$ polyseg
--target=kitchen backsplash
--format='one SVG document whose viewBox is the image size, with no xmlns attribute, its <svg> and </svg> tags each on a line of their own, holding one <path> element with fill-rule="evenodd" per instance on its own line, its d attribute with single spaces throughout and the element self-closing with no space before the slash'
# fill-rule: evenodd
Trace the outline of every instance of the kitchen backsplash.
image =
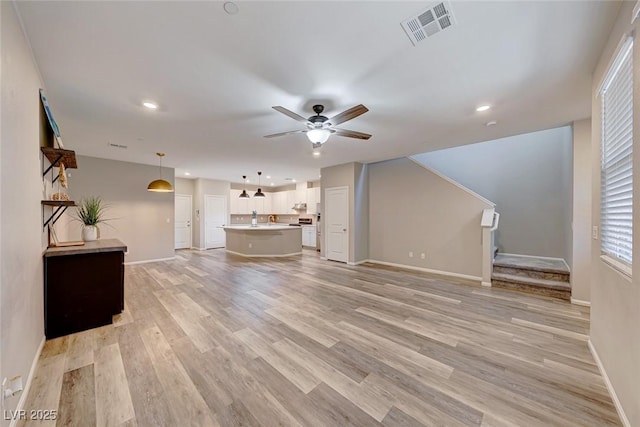
<svg viewBox="0 0 640 427">
<path fill-rule="evenodd" d="M 316 220 L 316 215 L 310 214 L 303 214 L 299 215 L 293 214 L 274 214 L 276 224 L 277 223 L 287 224 L 294 223 L 298 223 L 299 218 L 311 218 L 314 225 Z M 231 214 L 231 224 L 251 224 L 251 214 Z M 262 214 L 257 214 L 258 223 L 268 223 L 270 215 Z"/>
</svg>

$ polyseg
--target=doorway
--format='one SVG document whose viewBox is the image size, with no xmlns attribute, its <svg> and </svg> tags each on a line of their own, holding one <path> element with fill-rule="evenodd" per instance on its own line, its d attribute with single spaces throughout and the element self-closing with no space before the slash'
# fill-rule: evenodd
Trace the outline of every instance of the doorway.
<svg viewBox="0 0 640 427">
<path fill-rule="evenodd" d="M 325 191 L 325 213 L 323 219 L 325 226 L 326 234 L 325 238 L 326 244 L 326 259 L 348 263 L 349 244 L 348 246 L 349 203 L 349 187 L 339 187 L 327 188 Z"/>
<path fill-rule="evenodd" d="M 226 237 L 224 229 L 222 227 L 226 224 L 227 218 L 227 200 L 225 196 L 217 195 L 205 195 L 204 213 L 205 217 L 205 249 L 218 248 L 223 248 L 226 244 Z"/>
<path fill-rule="evenodd" d="M 191 226 L 192 220 L 192 195 L 187 195 L 175 194 L 175 234 L 174 245 L 175 249 L 188 249 L 192 247 L 192 230 Z"/>
</svg>

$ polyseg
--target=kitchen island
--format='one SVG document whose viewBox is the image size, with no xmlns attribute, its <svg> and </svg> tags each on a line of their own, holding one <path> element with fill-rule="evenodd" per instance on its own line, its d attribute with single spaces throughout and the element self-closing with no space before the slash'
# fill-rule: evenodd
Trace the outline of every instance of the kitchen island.
<svg viewBox="0 0 640 427">
<path fill-rule="evenodd" d="M 226 251 L 235 254 L 247 257 L 282 257 L 302 254 L 302 232 L 301 227 L 276 224 L 272 225 L 258 225 L 256 228 L 249 225 L 231 225 L 222 227 L 226 233 Z"/>
</svg>

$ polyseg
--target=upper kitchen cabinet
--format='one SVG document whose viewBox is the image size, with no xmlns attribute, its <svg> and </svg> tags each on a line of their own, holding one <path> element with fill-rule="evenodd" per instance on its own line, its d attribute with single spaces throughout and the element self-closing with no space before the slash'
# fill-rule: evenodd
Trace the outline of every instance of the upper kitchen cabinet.
<svg viewBox="0 0 640 427">
<path fill-rule="evenodd" d="M 320 187 L 315 187 L 311 188 L 307 188 L 306 192 L 307 214 L 317 214 L 317 204 L 320 203 Z"/>
</svg>

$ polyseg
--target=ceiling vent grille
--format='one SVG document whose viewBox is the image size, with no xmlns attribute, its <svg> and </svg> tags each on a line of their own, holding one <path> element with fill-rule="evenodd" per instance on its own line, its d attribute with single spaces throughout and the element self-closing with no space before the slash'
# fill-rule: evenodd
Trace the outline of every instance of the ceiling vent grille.
<svg viewBox="0 0 640 427">
<path fill-rule="evenodd" d="M 432 36 L 454 25 L 455 21 L 449 1 L 443 1 L 437 3 L 419 14 L 408 19 L 401 23 L 403 28 L 410 39 L 414 46 Z"/>
</svg>

